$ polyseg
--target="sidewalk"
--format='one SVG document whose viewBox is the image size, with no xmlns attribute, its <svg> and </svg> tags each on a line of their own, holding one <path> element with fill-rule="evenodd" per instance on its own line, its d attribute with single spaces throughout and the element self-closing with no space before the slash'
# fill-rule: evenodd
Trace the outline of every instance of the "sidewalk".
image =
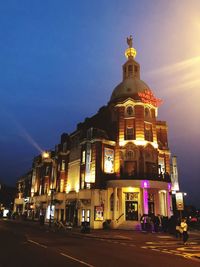
<svg viewBox="0 0 200 267">
<path fill-rule="evenodd" d="M 79 227 L 74 228 L 65 230 L 63 229 L 57 229 L 52 226 L 50 229 L 48 222 L 41 226 L 38 221 L 32 221 L 26 220 L 28 221 L 18 220 L 7 220 L 14 223 L 16 223 L 23 224 L 27 226 L 37 228 L 41 230 L 55 232 L 59 234 L 64 234 L 83 237 L 83 236 L 91 238 L 105 239 L 116 240 L 132 240 L 138 237 L 137 236 L 137 235 L 141 235 L 145 236 L 147 235 L 151 235 L 155 237 L 162 236 L 169 236 L 174 237 L 168 233 L 159 232 L 159 233 L 144 232 L 133 230 L 129 230 L 111 229 L 107 230 L 101 229 L 90 229 L 90 233 L 81 233 L 81 228 Z M 188 236 L 195 238 L 199 238 L 200 240 L 200 231 L 190 231 Z"/>
</svg>

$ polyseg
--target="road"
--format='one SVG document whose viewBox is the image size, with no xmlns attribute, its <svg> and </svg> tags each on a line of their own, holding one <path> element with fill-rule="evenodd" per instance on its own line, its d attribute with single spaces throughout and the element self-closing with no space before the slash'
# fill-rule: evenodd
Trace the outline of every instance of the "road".
<svg viewBox="0 0 200 267">
<path fill-rule="evenodd" d="M 31 224 L 25 224 L 20 222 L 0 220 L 0 267 L 9 267 L 13 266 L 17 267 L 46 266 L 50 267 L 59 266 L 75 266 L 116 267 L 120 266 L 151 267 L 175 267 L 193 267 L 200 266 L 200 240 L 199 235 L 193 235 L 190 239 L 190 244 L 184 247 L 181 241 L 167 235 L 159 234 L 147 234 L 131 231 L 115 231 L 105 232 L 100 230 L 92 232 L 91 234 L 81 234 L 77 232 L 56 232 L 49 231 L 47 227 L 41 227 Z"/>
</svg>

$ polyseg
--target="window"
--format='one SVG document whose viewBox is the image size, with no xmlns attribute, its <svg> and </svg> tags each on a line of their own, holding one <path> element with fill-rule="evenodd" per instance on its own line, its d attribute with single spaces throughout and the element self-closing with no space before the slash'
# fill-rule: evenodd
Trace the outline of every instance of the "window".
<svg viewBox="0 0 200 267">
<path fill-rule="evenodd" d="M 113 192 L 110 197 L 110 211 L 113 211 L 114 209 L 114 197 Z"/>
<path fill-rule="evenodd" d="M 126 138 L 124 139 L 129 140 L 133 140 L 134 138 L 134 131 L 133 127 L 127 127 L 126 130 Z"/>
<path fill-rule="evenodd" d="M 83 209 L 82 212 L 82 217 L 81 221 L 83 222 L 88 221 L 86 222 L 90 222 L 90 210 L 88 209 Z"/>
<path fill-rule="evenodd" d="M 126 155 L 126 159 L 129 160 L 133 160 L 134 158 L 134 152 L 131 150 L 129 150 Z"/>
<path fill-rule="evenodd" d="M 153 142 L 153 135 L 152 128 L 152 124 L 148 123 L 145 123 L 145 124 L 144 128 L 145 126 L 144 132 L 145 136 L 145 140 L 152 142 Z"/>
<path fill-rule="evenodd" d="M 44 185 L 44 193 L 46 194 L 47 193 L 47 189 L 48 185 L 46 182 Z"/>
<path fill-rule="evenodd" d="M 64 179 L 61 179 L 60 182 L 60 192 L 63 192 L 64 190 Z"/>
<path fill-rule="evenodd" d="M 131 74 L 133 73 L 133 66 L 132 65 L 128 65 L 128 73 Z"/>
<path fill-rule="evenodd" d="M 134 114 L 134 108 L 132 106 L 128 106 L 126 109 L 126 115 L 129 116 L 133 116 Z"/>
<path fill-rule="evenodd" d="M 65 171 L 65 160 L 62 160 L 61 170 L 64 171 Z"/>
<path fill-rule="evenodd" d="M 91 189 L 91 183 L 86 183 L 86 189 Z"/>
<path fill-rule="evenodd" d="M 85 185 L 85 177 L 84 173 L 81 173 L 81 189 L 84 189 Z"/>
<path fill-rule="evenodd" d="M 86 153 L 84 149 L 82 152 L 82 164 L 85 164 L 86 157 Z"/>
<path fill-rule="evenodd" d="M 146 163 L 146 173 L 149 174 L 157 174 L 157 170 L 156 165 L 155 163 L 147 162 Z"/>
<path fill-rule="evenodd" d="M 145 108 L 145 118 L 150 118 L 150 112 L 149 108 Z"/>
<path fill-rule="evenodd" d="M 82 220 L 80 221 L 84 222 L 85 220 L 85 209 L 83 209 L 82 212 Z"/>
<path fill-rule="evenodd" d="M 46 167 L 45 175 L 48 176 L 50 173 L 50 168 L 51 167 L 47 166 Z"/>
<path fill-rule="evenodd" d="M 125 161 L 124 164 L 124 170 L 125 174 L 129 175 L 127 176 L 132 176 L 136 174 L 137 172 L 137 162 L 135 161 Z"/>
<path fill-rule="evenodd" d="M 138 68 L 135 64 L 134 68 L 135 74 L 138 70 Z"/>
</svg>

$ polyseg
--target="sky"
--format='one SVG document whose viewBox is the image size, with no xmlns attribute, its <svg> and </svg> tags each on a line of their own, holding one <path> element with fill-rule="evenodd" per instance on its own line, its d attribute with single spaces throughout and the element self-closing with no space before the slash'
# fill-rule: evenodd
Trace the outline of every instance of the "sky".
<svg viewBox="0 0 200 267">
<path fill-rule="evenodd" d="M 16 180 L 30 169 L 33 157 L 45 150 L 53 148 L 58 143 L 63 132 L 71 132 L 76 129 L 76 124 L 95 114 L 100 107 L 107 104 L 114 88 L 122 81 L 122 66 L 125 62 L 124 52 L 127 47 L 126 37 L 133 34 L 133 45 L 137 51 L 136 61 L 140 63 L 141 69 L 141 79 L 147 83 L 156 96 L 163 99 L 163 103 L 159 110 L 159 119 L 167 121 L 169 129 L 169 144 L 172 155 L 177 155 L 179 178 L 182 192 L 187 192 L 186 202 L 200 206 L 199 182 L 200 178 L 200 67 L 200 0 L 194 0 L 120 0 L 87 0 L 81 1 L 57 0 L 33 0 L 8 0 L 0 2 L 0 150 L 0 180 L 10 185 L 15 185 Z"/>
</svg>

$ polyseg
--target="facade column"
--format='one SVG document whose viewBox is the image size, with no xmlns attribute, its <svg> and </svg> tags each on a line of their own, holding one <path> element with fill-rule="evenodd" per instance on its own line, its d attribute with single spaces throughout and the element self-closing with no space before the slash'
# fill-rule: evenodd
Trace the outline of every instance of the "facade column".
<svg viewBox="0 0 200 267">
<path fill-rule="evenodd" d="M 164 216 L 167 216 L 168 215 L 167 208 L 167 196 L 166 191 L 162 190 L 158 192 L 160 193 L 159 194 L 160 210 L 160 214 Z"/>
<path fill-rule="evenodd" d="M 148 214 L 148 190 L 145 188 L 143 188 L 143 214 Z"/>
<path fill-rule="evenodd" d="M 114 192 L 113 205 L 113 217 L 114 223 L 116 221 L 117 217 L 117 187 L 116 187 L 112 190 L 114 191 L 113 194 Z"/>
<path fill-rule="evenodd" d="M 171 217 L 173 215 L 172 210 L 172 202 L 171 195 L 169 191 L 168 190 L 166 196 L 167 194 L 167 213 L 168 217 Z"/>
</svg>

